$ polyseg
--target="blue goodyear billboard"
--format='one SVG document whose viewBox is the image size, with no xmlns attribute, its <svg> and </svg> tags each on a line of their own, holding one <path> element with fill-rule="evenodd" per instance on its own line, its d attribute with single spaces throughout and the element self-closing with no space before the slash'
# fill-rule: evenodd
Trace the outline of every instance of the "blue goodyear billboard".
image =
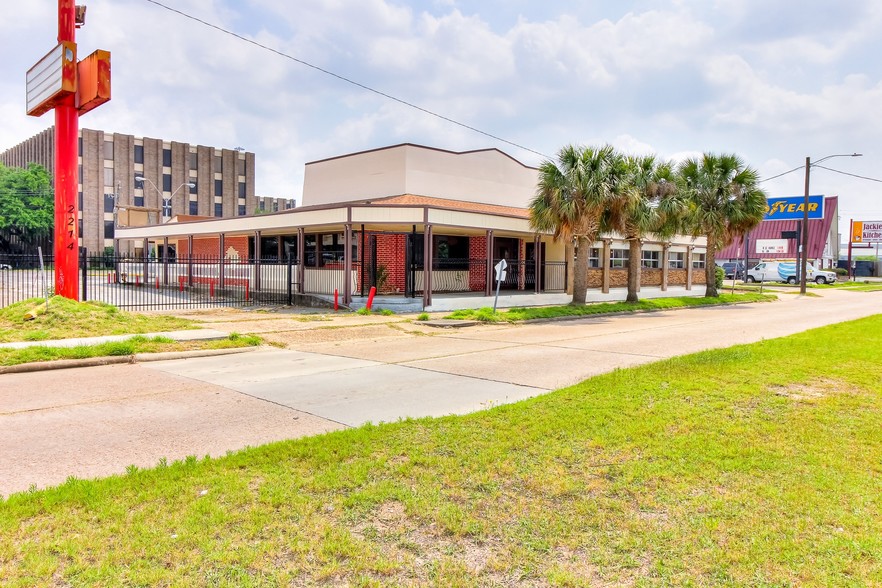
<svg viewBox="0 0 882 588">
<path fill-rule="evenodd" d="M 795 196 L 791 197 L 768 197 L 764 220 L 776 220 L 803 219 L 805 196 Z M 824 215 L 823 207 L 824 203 L 824 195 L 813 195 L 809 196 L 808 219 L 822 219 Z"/>
</svg>

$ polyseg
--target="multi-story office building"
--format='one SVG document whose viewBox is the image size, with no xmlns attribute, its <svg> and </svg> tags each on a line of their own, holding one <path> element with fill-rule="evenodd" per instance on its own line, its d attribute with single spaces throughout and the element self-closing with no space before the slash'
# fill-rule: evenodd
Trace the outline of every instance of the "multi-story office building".
<svg viewBox="0 0 882 588">
<path fill-rule="evenodd" d="M 258 200 L 255 196 L 254 154 L 240 149 L 225 149 L 81 128 L 79 140 L 79 210 L 81 245 L 94 252 L 114 245 L 115 227 L 140 226 L 162 223 L 177 215 L 193 215 L 228 218 L 253 214 L 258 208 Z M 0 154 L 0 162 L 9 167 L 25 167 L 30 163 L 37 163 L 47 168 L 54 178 L 54 126 Z"/>
</svg>

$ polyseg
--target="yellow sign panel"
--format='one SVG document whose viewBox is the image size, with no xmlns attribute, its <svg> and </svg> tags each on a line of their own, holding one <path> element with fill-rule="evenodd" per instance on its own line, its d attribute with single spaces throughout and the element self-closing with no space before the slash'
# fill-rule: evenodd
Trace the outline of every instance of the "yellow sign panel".
<svg viewBox="0 0 882 588">
<path fill-rule="evenodd" d="M 882 221 L 853 221 L 852 230 L 852 243 L 862 243 L 867 244 L 882 243 Z"/>
</svg>

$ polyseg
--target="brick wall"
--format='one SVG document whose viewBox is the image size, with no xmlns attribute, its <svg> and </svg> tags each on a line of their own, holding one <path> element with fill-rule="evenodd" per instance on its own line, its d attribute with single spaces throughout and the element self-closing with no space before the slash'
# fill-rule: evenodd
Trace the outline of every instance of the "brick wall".
<svg viewBox="0 0 882 588">
<path fill-rule="evenodd" d="M 628 281 L 628 269 L 610 269 L 610 288 L 623 287 L 627 287 Z"/>
<path fill-rule="evenodd" d="M 661 286 L 662 282 L 662 270 L 653 268 L 643 268 L 641 272 L 641 286 Z"/>
<path fill-rule="evenodd" d="M 687 274 L 687 269 L 669 269 L 668 276 L 668 285 L 676 285 L 685 286 L 686 282 Z"/>
<path fill-rule="evenodd" d="M 232 236 L 225 238 L 225 258 L 230 259 L 238 256 L 240 262 L 245 263 L 248 259 L 248 236 Z M 217 259 L 219 252 L 219 238 L 193 238 L 193 256 L 196 258 L 204 258 Z M 188 248 L 188 241 L 184 239 L 179 241 L 176 249 L 178 258 L 186 258 L 190 256 Z"/>
<path fill-rule="evenodd" d="M 385 266 L 388 278 L 382 292 L 403 292 L 405 288 L 405 270 L 404 266 L 406 250 L 406 236 L 402 234 L 393 235 L 387 234 L 376 234 L 377 260 L 378 267 Z"/>
<path fill-rule="evenodd" d="M 486 266 L 483 264 L 470 264 L 469 269 L 469 291 L 484 291 L 486 282 Z M 484 236 L 471 236 L 469 239 L 469 258 L 472 260 L 486 259 L 487 253 L 487 238 Z"/>
<path fill-rule="evenodd" d="M 587 279 L 587 284 L 589 288 L 602 288 L 603 280 L 603 269 L 590 269 L 590 267 L 587 271 L 588 281 Z"/>
</svg>

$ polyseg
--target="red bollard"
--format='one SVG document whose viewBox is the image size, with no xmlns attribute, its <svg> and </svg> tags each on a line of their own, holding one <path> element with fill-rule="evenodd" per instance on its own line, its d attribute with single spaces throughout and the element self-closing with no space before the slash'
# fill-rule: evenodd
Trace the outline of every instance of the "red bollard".
<svg viewBox="0 0 882 588">
<path fill-rule="evenodd" d="M 247 280 L 245 283 L 245 301 L 247 302 L 249 299 L 249 283 Z"/>
<path fill-rule="evenodd" d="M 334 310 L 337 311 L 339 307 L 338 302 L 338 291 L 339 290 L 335 289 L 334 294 Z"/>
<path fill-rule="evenodd" d="M 376 287 L 372 286 L 369 292 L 368 301 L 367 299 L 366 307 L 369 312 L 371 309 L 373 300 L 376 293 Z"/>
<path fill-rule="evenodd" d="M 156 289 L 159 290 L 160 288 L 160 284 L 159 277 L 157 277 L 156 280 Z"/>
<path fill-rule="evenodd" d="M 183 292 L 184 290 L 184 276 L 179 276 L 179 288 L 180 292 Z"/>
<path fill-rule="evenodd" d="M 110 284 L 111 282 L 112 271 L 107 274 L 107 283 Z"/>
<path fill-rule="evenodd" d="M 135 280 L 136 287 L 138 287 L 141 285 L 140 282 L 140 275 L 136 273 Z"/>
</svg>

